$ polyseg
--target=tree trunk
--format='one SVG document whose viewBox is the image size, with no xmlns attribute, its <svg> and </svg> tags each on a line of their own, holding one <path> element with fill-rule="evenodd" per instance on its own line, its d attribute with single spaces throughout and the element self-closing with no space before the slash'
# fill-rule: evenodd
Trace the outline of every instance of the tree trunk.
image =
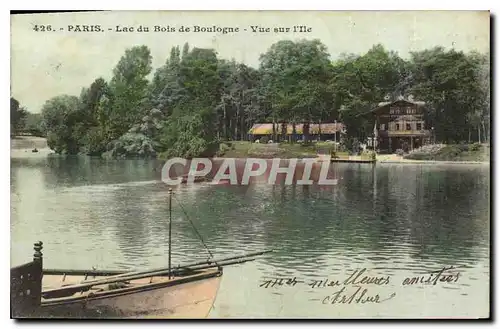
<svg viewBox="0 0 500 329">
<path fill-rule="evenodd" d="M 483 139 L 486 143 L 489 139 L 489 133 L 488 135 L 485 128 L 485 124 L 484 120 L 481 120 L 481 124 L 483 128 Z"/>
<path fill-rule="evenodd" d="M 471 141 L 471 130 L 469 126 L 468 131 L 468 142 L 470 145 Z"/>
<path fill-rule="evenodd" d="M 236 115 L 236 120 L 234 122 L 234 132 L 233 139 L 236 140 L 238 139 L 238 124 L 240 120 L 239 115 L 238 117 L 238 112 Z"/>
<path fill-rule="evenodd" d="M 274 117 L 273 116 L 272 130 L 273 142 L 276 138 L 276 121 Z"/>
<path fill-rule="evenodd" d="M 319 120 L 318 125 L 318 138 L 320 142 L 321 140 L 321 120 Z"/>
<path fill-rule="evenodd" d="M 478 142 L 481 143 L 481 131 L 480 126 L 479 124 L 477 128 L 478 130 Z"/>
<path fill-rule="evenodd" d="M 308 121 L 303 124 L 303 131 L 304 143 L 306 146 L 309 142 L 309 130 L 310 126 L 309 121 Z"/>
<path fill-rule="evenodd" d="M 227 139 L 227 124 L 226 109 L 225 100 L 223 103 L 223 136 L 226 141 Z"/>
<path fill-rule="evenodd" d="M 287 125 L 285 121 L 284 120 L 281 124 L 281 136 L 282 140 L 286 140 L 287 136 Z"/>
<path fill-rule="evenodd" d="M 240 120 L 240 140 L 245 140 L 244 138 L 245 136 L 245 132 L 248 130 L 246 129 L 245 128 L 245 122 L 243 117 L 241 117 Z"/>
</svg>

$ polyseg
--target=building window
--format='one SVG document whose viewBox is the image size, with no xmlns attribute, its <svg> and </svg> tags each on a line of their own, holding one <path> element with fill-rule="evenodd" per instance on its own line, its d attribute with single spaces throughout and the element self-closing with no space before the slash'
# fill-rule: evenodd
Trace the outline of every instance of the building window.
<svg viewBox="0 0 500 329">
<path fill-rule="evenodd" d="M 400 125 L 398 124 L 396 124 L 396 130 L 400 130 Z"/>
<path fill-rule="evenodd" d="M 417 123 L 416 126 L 417 131 L 418 130 L 422 130 L 422 123 Z"/>
<path fill-rule="evenodd" d="M 411 130 L 411 124 L 407 123 L 406 126 L 406 130 Z"/>
</svg>

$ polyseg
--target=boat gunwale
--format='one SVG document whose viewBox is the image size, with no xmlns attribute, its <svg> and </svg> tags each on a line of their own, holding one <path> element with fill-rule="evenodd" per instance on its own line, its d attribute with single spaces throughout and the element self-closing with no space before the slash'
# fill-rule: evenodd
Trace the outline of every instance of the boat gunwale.
<svg viewBox="0 0 500 329">
<path fill-rule="evenodd" d="M 59 298 L 42 299 L 40 307 L 46 307 L 79 303 L 83 301 L 103 299 L 120 296 L 152 290 L 173 286 L 185 283 L 188 283 L 204 279 L 219 277 L 222 275 L 222 269 L 218 269 L 216 270 L 206 271 L 193 275 L 182 277 L 172 280 L 153 283 L 148 283 L 141 285 L 104 291 L 100 291 L 88 294 L 89 295 L 59 297 Z M 43 290 L 42 295 L 43 297 Z"/>
<path fill-rule="evenodd" d="M 87 270 L 83 269 L 81 270 L 61 269 L 43 269 L 43 275 L 57 275 L 80 276 L 108 276 L 124 274 L 128 272 L 125 270 Z"/>
</svg>

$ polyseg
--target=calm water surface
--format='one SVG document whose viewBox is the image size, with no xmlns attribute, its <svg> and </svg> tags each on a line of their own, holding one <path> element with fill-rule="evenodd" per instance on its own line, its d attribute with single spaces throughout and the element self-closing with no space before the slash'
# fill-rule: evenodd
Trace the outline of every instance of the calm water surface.
<svg viewBox="0 0 500 329">
<path fill-rule="evenodd" d="M 228 187 L 200 185 L 175 189 L 176 196 L 217 258 L 272 248 L 273 252 L 247 264 L 225 268 L 218 296 L 210 317 L 309 317 L 332 318 L 361 317 L 412 317 L 487 316 L 489 308 L 489 165 L 414 165 L 378 164 L 374 167 L 357 164 L 339 164 L 336 169 L 340 179 L 338 186 L 321 189 L 315 187 L 272 186 Z M 141 269 L 166 266 L 168 245 L 168 190 L 159 180 L 158 164 L 153 161 L 131 160 L 108 161 L 99 159 L 30 156 L 11 159 L 11 260 L 13 265 L 31 260 L 33 241 L 44 241 L 44 267 L 51 268 Z M 373 276 L 390 276 L 389 284 L 382 286 L 367 286 L 367 296 L 394 297 L 379 304 L 369 303 L 323 305 L 322 300 L 342 287 L 313 288 L 307 284 L 317 280 L 344 280 L 358 268 Z M 208 255 L 179 206 L 173 203 L 173 265 L 206 259 Z M 401 286 L 404 279 L 453 265 L 461 267 L 458 282 L 433 286 Z M 266 279 L 277 276 L 296 278 L 300 282 L 293 286 L 259 287 Z M 348 287 L 345 294 L 352 295 L 358 288 Z"/>
</svg>

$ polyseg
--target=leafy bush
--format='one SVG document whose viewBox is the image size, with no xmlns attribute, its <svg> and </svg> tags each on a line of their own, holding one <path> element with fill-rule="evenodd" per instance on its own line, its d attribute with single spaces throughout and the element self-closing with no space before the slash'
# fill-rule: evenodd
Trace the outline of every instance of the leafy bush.
<svg viewBox="0 0 500 329">
<path fill-rule="evenodd" d="M 170 119 L 162 130 L 162 134 L 161 143 L 165 146 L 166 150 L 162 153 L 161 157 L 169 158 L 172 157 L 180 157 L 189 158 L 201 156 L 210 157 L 216 155 L 220 149 L 220 142 L 216 138 L 210 128 L 206 123 L 202 115 L 198 114 L 192 115 L 180 115 L 179 117 Z"/>
<path fill-rule="evenodd" d="M 421 160 L 427 159 L 430 160 L 434 159 L 435 155 L 440 154 L 441 150 L 448 146 L 444 145 L 446 144 L 428 144 L 430 145 L 425 145 L 419 148 L 412 150 L 409 154 L 405 156 L 406 159 Z"/>
<path fill-rule="evenodd" d="M 57 134 L 49 131 L 47 135 L 47 144 L 50 149 L 54 150 L 54 152 L 58 153 L 62 153 L 64 150 L 65 145 L 64 144 L 60 139 Z"/>
<path fill-rule="evenodd" d="M 364 158 L 366 158 L 372 160 L 376 160 L 376 152 L 371 150 L 366 150 L 362 152 L 361 156 Z"/>
<path fill-rule="evenodd" d="M 84 131 L 81 123 L 78 117 L 78 97 L 64 95 L 54 97 L 49 100 L 43 105 L 42 112 L 42 121 L 47 133 L 47 146 L 56 152 L 56 153 L 77 154 L 79 150 L 79 142 L 78 138 L 80 133 Z"/>
<path fill-rule="evenodd" d="M 129 132 L 120 137 L 119 139 L 112 142 L 107 146 L 109 150 L 106 155 L 115 158 L 138 157 L 144 158 L 149 157 L 156 157 L 156 153 L 152 139 L 148 137 L 143 134 L 133 133 Z"/>
<path fill-rule="evenodd" d="M 469 150 L 472 151 L 479 151 L 481 148 L 481 144 L 479 143 L 475 143 L 471 145 L 470 144 Z"/>
<path fill-rule="evenodd" d="M 455 145 L 451 145 L 442 149 L 439 155 L 440 160 L 452 160 L 458 156 L 462 152 L 459 146 Z"/>
<path fill-rule="evenodd" d="M 224 142 L 226 143 L 221 143 L 219 146 L 219 150 L 216 155 L 220 157 L 221 156 L 225 155 L 228 151 L 233 150 L 234 150 L 235 146 L 231 143 L 230 143 Z"/>
<path fill-rule="evenodd" d="M 82 148 L 83 153 L 87 155 L 99 155 L 106 151 L 106 147 L 108 143 L 108 141 L 105 136 L 101 129 L 97 127 L 92 127 L 94 128 L 89 129 L 85 135 L 83 140 L 84 144 Z"/>
<path fill-rule="evenodd" d="M 405 159 L 418 160 L 431 160 L 435 157 L 433 156 L 438 153 L 445 145 L 439 144 L 433 144 L 429 145 L 425 145 L 419 148 L 412 150 L 408 155 L 404 156 Z"/>
<path fill-rule="evenodd" d="M 452 161 L 463 160 L 468 161 L 472 160 L 479 161 L 483 161 L 488 159 L 486 158 L 471 154 L 471 152 L 480 148 L 480 145 L 472 144 L 474 145 L 468 145 L 464 144 L 452 145 L 436 144 L 434 145 L 427 145 L 413 151 L 405 157 L 405 159 L 420 160 Z"/>
<path fill-rule="evenodd" d="M 397 148 L 396 153 L 398 156 L 403 156 L 404 154 L 404 153 L 403 149 L 398 149 Z"/>
</svg>

